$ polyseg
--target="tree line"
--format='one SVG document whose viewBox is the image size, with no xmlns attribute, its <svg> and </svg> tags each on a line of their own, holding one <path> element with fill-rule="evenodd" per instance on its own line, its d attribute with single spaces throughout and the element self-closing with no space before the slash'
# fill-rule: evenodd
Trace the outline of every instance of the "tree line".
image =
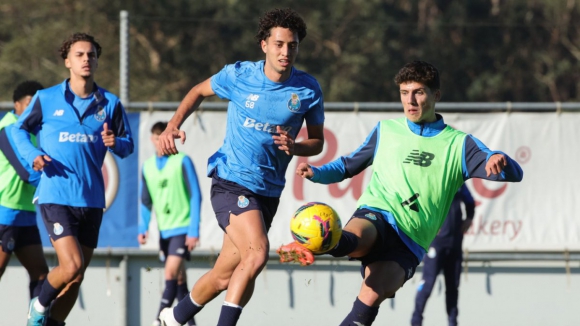
<svg viewBox="0 0 580 326">
<path fill-rule="evenodd" d="M 70 34 L 81 31 L 94 35 L 103 47 L 96 79 L 99 85 L 119 94 L 119 11 L 129 11 L 130 63 L 130 101 L 180 101 L 192 86 L 217 72 L 226 64 L 246 60 L 262 60 L 263 54 L 254 38 L 259 18 L 267 9 L 290 6 L 302 15 L 308 26 L 308 34 L 301 45 L 296 67 L 315 76 L 321 84 L 326 101 L 390 102 L 398 100 L 398 90 L 392 79 L 402 65 L 413 60 L 423 60 L 435 64 L 441 71 L 443 102 L 491 102 L 504 101 L 525 102 L 580 101 L 580 0 L 427 0 L 407 1 L 385 0 L 300 0 L 284 2 L 271 0 L 250 1 L 232 0 L 130 0 L 124 1 L 104 0 L 93 2 L 70 0 L 20 0 L 0 5 L 0 101 L 11 101 L 13 87 L 22 80 L 35 79 L 48 86 L 61 82 L 69 74 L 57 52 L 61 42 Z"/>
</svg>

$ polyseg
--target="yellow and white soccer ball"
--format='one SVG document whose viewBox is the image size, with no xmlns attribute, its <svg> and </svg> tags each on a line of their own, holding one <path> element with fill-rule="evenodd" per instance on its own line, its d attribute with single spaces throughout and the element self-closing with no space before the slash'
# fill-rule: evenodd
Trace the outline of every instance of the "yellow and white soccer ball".
<svg viewBox="0 0 580 326">
<path fill-rule="evenodd" d="M 342 227 L 340 218 L 334 209 L 328 205 L 318 202 L 311 202 L 301 206 L 295 213 L 291 220 L 290 229 L 295 242 L 303 246 L 311 251 L 315 254 L 321 254 L 328 251 L 336 246 L 342 234 Z"/>
</svg>

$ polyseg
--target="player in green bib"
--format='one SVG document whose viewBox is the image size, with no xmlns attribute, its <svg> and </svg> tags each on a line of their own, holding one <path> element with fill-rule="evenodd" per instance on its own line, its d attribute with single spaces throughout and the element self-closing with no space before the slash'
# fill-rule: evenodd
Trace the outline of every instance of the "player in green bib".
<svg viewBox="0 0 580 326">
<path fill-rule="evenodd" d="M 30 276 L 29 293 L 31 299 L 38 296 L 43 282 L 48 272 L 48 267 L 44 255 L 39 231 L 37 226 L 35 205 L 33 203 L 33 199 L 40 177 L 40 172 L 35 171 L 22 157 L 16 146 L 11 132 L 13 125 L 28 105 L 37 91 L 43 89 L 42 85 L 35 81 L 26 81 L 19 84 L 13 91 L 14 111 L 7 113 L 0 121 L 0 277 L 1 279 L 13 252 Z M 35 137 L 31 134 L 31 140 L 35 143 Z"/>
<path fill-rule="evenodd" d="M 481 141 L 445 124 L 441 115 L 435 113 L 435 103 L 441 99 L 439 71 L 427 62 L 415 61 L 404 66 L 394 78 L 399 87 L 405 118 L 380 121 L 362 145 L 352 153 L 320 167 L 314 167 L 304 163 L 298 166 L 296 173 L 313 182 L 326 184 L 335 183 L 354 176 L 372 165 L 373 169 L 371 180 L 358 201 L 356 210 L 344 229 L 338 245 L 327 253 L 336 257 L 347 256 L 361 261 L 363 279 L 361 289 L 351 311 L 339 326 L 372 324 L 383 300 L 394 297 L 397 290 L 412 277 L 416 269 L 444 221 L 455 193 L 468 178 L 478 178 L 503 182 L 520 182 L 524 175 L 519 165 L 503 152 L 489 150 Z M 304 265 L 310 265 L 314 260 L 312 253 L 295 242 L 277 249 L 282 262 L 297 260 Z"/>
<path fill-rule="evenodd" d="M 166 122 L 157 122 L 151 129 L 151 140 L 156 149 L 156 154 L 145 162 L 142 169 L 141 206 L 138 241 L 142 244 L 146 243 L 148 236 L 148 230 L 152 207 L 154 210 L 160 234 L 159 244 L 160 248 L 160 257 L 165 266 L 165 287 L 158 312 L 152 325 L 160 325 L 159 314 L 164 308 L 171 307 L 176 297 L 179 301 L 189 293 L 186 277 L 184 260 L 190 260 L 190 252 L 196 247 L 199 237 L 199 231 L 201 196 L 197 177 L 193 163 L 189 157 L 181 153 L 171 156 L 163 155 L 159 145 L 159 135 L 168 127 Z M 193 318 L 188 321 L 188 325 L 196 325 Z"/>
</svg>

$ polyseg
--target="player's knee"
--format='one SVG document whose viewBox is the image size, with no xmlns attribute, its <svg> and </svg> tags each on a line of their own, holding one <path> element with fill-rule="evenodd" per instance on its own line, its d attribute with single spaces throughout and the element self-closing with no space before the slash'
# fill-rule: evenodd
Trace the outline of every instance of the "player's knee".
<svg viewBox="0 0 580 326">
<path fill-rule="evenodd" d="M 269 254 L 265 249 L 261 251 L 254 251 L 245 256 L 240 263 L 244 268 L 248 268 L 252 273 L 258 274 L 265 266 L 268 260 Z"/>
<path fill-rule="evenodd" d="M 65 264 L 60 266 L 60 272 L 63 278 L 66 282 L 70 282 L 75 281 L 81 282 L 83 278 L 82 267 L 81 265 L 73 263 L 69 263 L 71 264 Z"/>
</svg>

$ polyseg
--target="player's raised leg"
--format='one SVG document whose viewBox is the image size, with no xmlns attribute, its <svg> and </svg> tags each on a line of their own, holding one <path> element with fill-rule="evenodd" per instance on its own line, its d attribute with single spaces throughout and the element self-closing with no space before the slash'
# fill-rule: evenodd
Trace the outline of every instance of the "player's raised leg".
<svg viewBox="0 0 580 326">
<path fill-rule="evenodd" d="M 223 291 L 227 289 L 232 275 L 240 260 L 240 255 L 237 248 L 226 234 L 224 234 L 222 248 L 213 268 L 202 276 L 198 280 L 194 285 L 191 292 L 186 296 L 172 309 L 164 309 L 160 314 L 160 318 L 162 325 L 169 326 L 183 325 L 200 311 L 201 311 L 205 304 L 211 301 Z"/>
</svg>

